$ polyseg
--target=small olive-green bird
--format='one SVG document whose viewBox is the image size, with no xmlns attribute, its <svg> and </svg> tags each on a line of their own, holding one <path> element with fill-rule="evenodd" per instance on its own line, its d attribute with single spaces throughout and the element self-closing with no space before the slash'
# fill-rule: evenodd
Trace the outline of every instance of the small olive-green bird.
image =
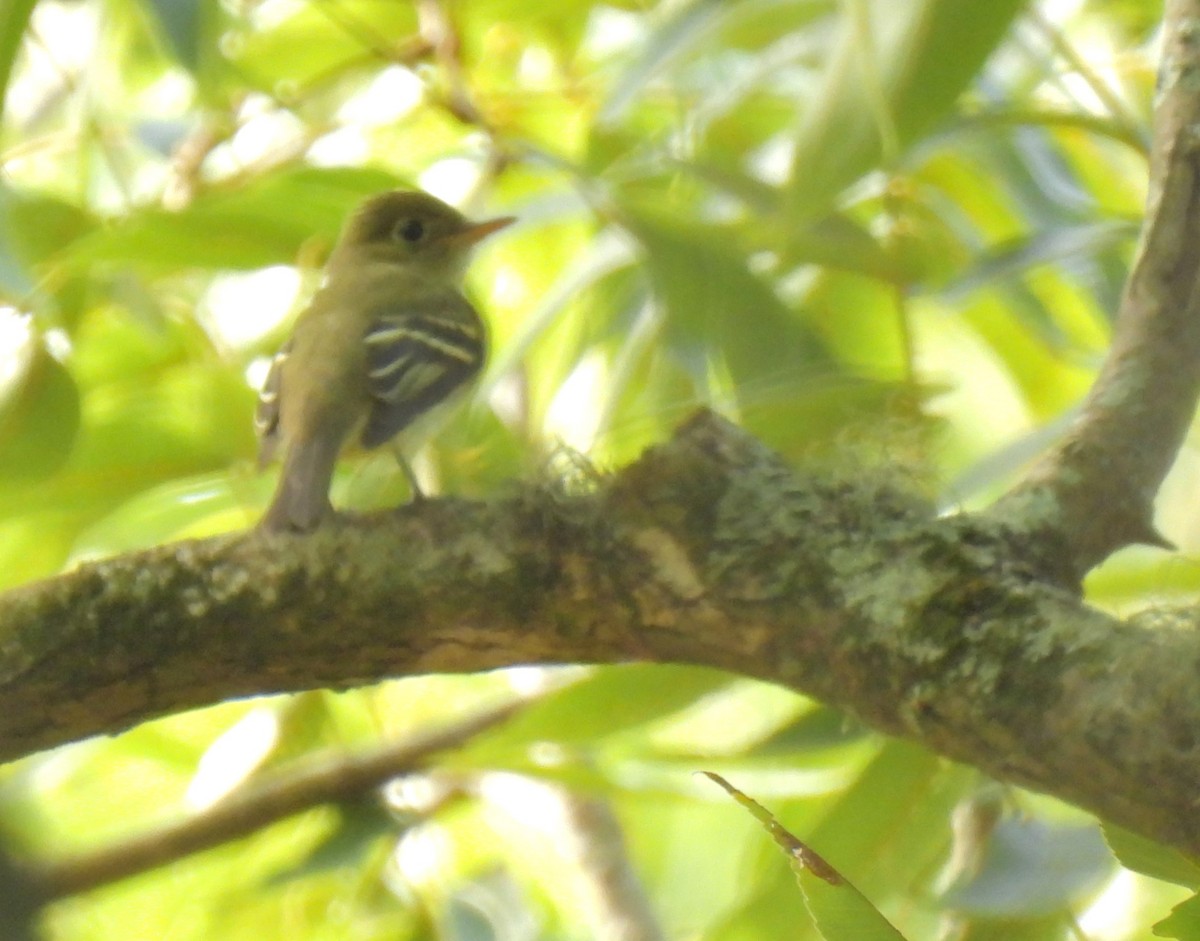
<svg viewBox="0 0 1200 941">
<path fill-rule="evenodd" d="M 255 422 L 260 438 L 260 467 L 283 448 L 283 469 L 273 501 L 259 525 L 270 531 L 306 531 L 314 529 L 331 510 L 328 494 L 338 454 L 354 435 L 369 450 L 406 433 L 397 443 L 412 435 L 414 423 L 467 388 L 479 372 L 486 354 L 486 334 L 481 319 L 459 290 L 471 246 L 514 221 L 510 216 L 474 223 L 438 199 L 419 191 L 394 191 L 369 199 L 354 213 L 327 264 L 325 284 L 298 318 L 290 339 L 276 355 L 261 392 Z"/>
</svg>

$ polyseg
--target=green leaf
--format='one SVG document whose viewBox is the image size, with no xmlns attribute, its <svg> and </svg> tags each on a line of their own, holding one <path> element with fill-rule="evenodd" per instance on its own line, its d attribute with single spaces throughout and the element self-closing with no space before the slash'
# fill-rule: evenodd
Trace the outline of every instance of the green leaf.
<svg viewBox="0 0 1200 941">
<path fill-rule="evenodd" d="M 0 294 L 10 297 L 21 297 L 29 295 L 35 287 L 34 281 L 25 267 L 16 258 L 6 236 L 0 231 Z"/>
<path fill-rule="evenodd" d="M 0 481 L 13 482 L 47 477 L 63 465 L 73 447 L 80 420 L 80 395 L 72 374 L 35 340 L 36 345 L 24 373 L 0 402 Z"/>
<path fill-rule="evenodd" d="M 63 247 L 96 227 L 94 219 L 76 206 L 55 197 L 20 191 L 0 181 L 0 291 L 19 297 L 31 294 L 37 285 L 37 276 L 34 270 Z"/>
<path fill-rule="evenodd" d="M 0 587 L 5 589 L 58 572 L 68 557 L 75 530 L 69 519 L 54 506 L 45 501 L 31 501 L 33 510 L 17 518 L 0 515 Z"/>
<path fill-rule="evenodd" d="M 795 755 L 828 748 L 836 748 L 849 743 L 862 741 L 868 734 L 864 727 L 848 719 L 846 715 L 830 707 L 815 705 L 756 745 L 754 749 L 755 755 L 764 756 L 777 755 Z"/>
<path fill-rule="evenodd" d="M 53 196 L 35 193 L 5 192 L 0 188 L 0 207 L 8 233 L 19 256 L 30 266 L 43 262 L 51 257 L 64 245 L 94 230 L 97 224 L 92 215 L 74 204 Z"/>
<path fill-rule="evenodd" d="M 176 477 L 137 493 L 108 512 L 82 532 L 75 544 L 74 556 L 84 558 L 100 557 L 179 539 L 248 526 L 253 520 L 253 511 L 248 508 L 251 498 L 261 490 L 265 500 L 265 477 L 256 487 L 232 487 L 228 472 Z"/>
<path fill-rule="evenodd" d="M 252 411 L 253 396 L 240 375 L 224 367 L 209 363 L 174 366 L 155 376 L 131 378 L 129 383 L 88 394 L 87 419 L 65 464 L 53 476 L 24 487 L 0 488 L 0 516 L 25 516 L 33 506 L 50 506 L 80 526 L 104 517 L 139 492 L 191 475 L 228 468 L 232 462 L 247 459 L 253 452 L 253 433 L 245 417 Z M 240 513 L 237 526 L 245 524 L 245 515 Z"/>
<path fill-rule="evenodd" d="M 871 903 L 862 893 L 849 882 L 835 883 L 820 877 L 807 867 L 797 871 L 797 879 L 804 893 L 806 904 L 819 931 L 826 941 L 904 941 L 904 936 Z"/>
<path fill-rule="evenodd" d="M 844 215 L 835 213 L 807 224 L 796 226 L 792 231 L 783 260 L 786 265 L 814 264 L 856 272 L 887 280 L 899 279 L 903 274 L 903 270 L 878 241 L 864 228 Z"/>
<path fill-rule="evenodd" d="M 148 6 L 158 21 L 163 32 L 175 53 L 184 66 L 193 71 L 197 68 L 200 56 L 201 34 L 201 13 L 207 5 L 206 0 L 148 0 Z"/>
<path fill-rule="evenodd" d="M 4 113 L 4 105 L 7 99 L 7 92 L 14 64 L 21 46 L 36 0 L 5 0 L 0 5 L 0 118 Z"/>
<path fill-rule="evenodd" d="M 911 871 L 940 857 L 950 843 L 949 813 L 969 787 L 970 773 L 947 764 L 927 750 L 907 742 L 888 740 L 854 783 L 826 812 L 811 837 L 822 845 L 837 846 L 837 855 L 843 862 L 854 859 L 868 860 L 871 870 L 882 870 L 887 880 L 897 877 L 901 870 Z M 897 820 L 895 807 L 911 808 L 901 821 Z"/>
<path fill-rule="evenodd" d="M 967 294 L 995 282 L 1024 276 L 1031 268 L 1043 265 L 1057 266 L 1093 256 L 1116 245 L 1132 243 L 1137 235 L 1137 225 L 1130 221 L 1116 221 L 1106 219 L 1040 230 L 1027 236 L 992 247 L 942 289 L 942 298 L 951 303 L 958 302 Z"/>
<path fill-rule="evenodd" d="M 501 728 L 483 735 L 468 751 L 477 757 L 480 750 L 487 754 L 539 742 L 578 745 L 596 742 L 646 724 L 676 712 L 728 684 L 732 678 L 722 671 L 697 667 L 654 664 L 634 664 L 598 668 L 585 678 L 540 698 Z"/>
<path fill-rule="evenodd" d="M 800 840 L 782 826 L 771 813 L 716 774 L 704 772 L 706 776 L 723 788 L 755 817 L 787 855 L 813 920 L 825 941 L 904 941 L 904 937 L 858 889 L 811 847 Z"/>
<path fill-rule="evenodd" d="M 756 51 L 780 42 L 787 43 L 791 36 L 801 34 L 819 18 L 827 18 L 839 8 L 838 0 L 740 0 L 736 3 L 726 4 L 728 11 L 718 39 L 723 46 Z"/>
<path fill-rule="evenodd" d="M 986 132 L 998 127 L 1033 127 L 1054 130 L 1081 130 L 1119 142 L 1142 154 L 1147 154 L 1149 149 L 1146 134 L 1139 129 L 1131 127 L 1128 122 L 1102 114 L 1072 111 L 1059 108 L 1037 106 L 1021 107 L 1006 103 L 989 103 L 989 109 L 963 116 L 956 121 L 955 133 L 960 135 L 965 131 L 977 130 Z"/>
<path fill-rule="evenodd" d="M 628 201 L 622 204 L 622 222 L 645 247 L 644 260 L 654 291 L 668 311 L 668 340 L 673 351 L 701 375 L 709 373 L 709 358 L 721 358 L 740 389 L 749 390 L 767 380 L 828 371 L 836 367 L 819 336 L 786 306 L 768 282 L 751 272 L 735 233 L 719 226 L 699 223 L 678 210 L 673 213 Z"/>
<path fill-rule="evenodd" d="M 399 834 L 399 827 L 395 819 L 372 794 L 358 801 L 339 804 L 336 809 L 338 814 L 337 823 L 324 838 L 311 847 L 301 858 L 292 861 L 280 871 L 271 875 L 264 883 L 269 886 L 278 886 L 313 876 L 344 870 L 357 870 L 364 866 L 364 858 L 375 851 L 383 839 L 387 838 L 393 842 Z"/>
<path fill-rule="evenodd" d="M 1024 0 L 991 0 L 985 4 L 958 0 L 917 0 L 899 5 L 884 0 L 857 0 L 847 5 L 836 43 L 814 100 L 809 104 L 796 141 L 788 203 L 789 216 L 804 220 L 825 213 L 846 186 L 877 165 L 899 158 L 900 152 L 946 117 L 1024 5 Z"/>
<path fill-rule="evenodd" d="M 510 375 L 529 354 L 532 347 L 559 322 L 572 301 L 592 290 L 605 279 L 628 269 L 634 261 L 626 243 L 613 237 L 611 232 L 605 232 L 583 248 L 579 256 L 544 293 L 538 303 L 524 315 L 516 335 L 492 359 L 481 392 L 481 398 L 490 395 L 497 382 Z M 575 365 L 578 357 L 569 355 L 566 372 Z"/>
<path fill-rule="evenodd" d="M 206 193 L 180 212 L 152 209 L 138 210 L 111 228 L 80 239 L 63 254 L 63 261 L 83 271 L 98 263 L 131 266 L 154 274 L 198 269 L 247 269 L 295 261 L 297 251 L 306 240 L 317 237 L 327 246 L 335 240 L 347 215 L 365 198 L 400 184 L 395 176 L 372 169 L 321 169 L 304 167 L 274 174 L 235 192 Z"/>
<path fill-rule="evenodd" d="M 1154 841 L 1105 821 L 1102 825 L 1103 835 L 1108 845 L 1122 866 L 1133 871 L 1195 890 L 1200 888 L 1200 860 L 1175 848 Z"/>
<path fill-rule="evenodd" d="M 417 31 L 416 4 L 352 0 L 338 4 L 336 11 L 323 3 L 305 3 L 287 7 L 279 19 L 268 28 L 256 28 L 252 17 L 246 17 L 222 39 L 223 50 L 236 71 L 233 77 L 237 88 L 248 84 L 276 93 L 297 94 L 305 91 L 304 86 L 329 80 L 352 68 L 367 70 L 396 56 L 396 51 L 403 39 Z"/>
<path fill-rule="evenodd" d="M 1154 936 L 1178 939 L 1178 941 L 1200 941 L 1200 896 L 1193 896 L 1173 908 L 1171 915 L 1154 925 L 1152 929 Z"/>
<path fill-rule="evenodd" d="M 714 28 L 731 4 L 723 0 L 693 0 L 673 9 L 671 15 L 648 36 L 640 55 L 636 57 L 617 80 L 599 114 L 597 124 L 618 122 L 653 76 Z"/>
</svg>

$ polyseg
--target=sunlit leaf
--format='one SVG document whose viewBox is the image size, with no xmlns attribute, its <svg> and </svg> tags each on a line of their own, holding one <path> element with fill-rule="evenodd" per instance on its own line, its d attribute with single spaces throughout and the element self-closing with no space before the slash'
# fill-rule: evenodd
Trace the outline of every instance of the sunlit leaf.
<svg viewBox="0 0 1200 941">
<path fill-rule="evenodd" d="M 1033 107 L 1021 108 L 1000 106 L 976 113 L 962 116 L 958 120 L 959 130 L 974 128 L 991 128 L 1001 126 L 1020 126 L 1041 127 L 1059 130 L 1084 130 L 1119 142 L 1143 153 L 1148 153 L 1148 143 L 1144 134 L 1127 123 L 1102 114 L 1084 113 L 1072 110 Z"/>
<path fill-rule="evenodd" d="M 1104 220 L 1040 231 L 1018 241 L 994 246 L 961 275 L 943 289 L 945 298 L 951 301 L 992 282 L 1022 276 L 1029 268 L 1040 265 L 1059 265 L 1068 267 L 1116 244 L 1131 242 L 1138 230 L 1132 222 Z"/>
<path fill-rule="evenodd" d="M 200 55 L 200 28 L 202 12 L 205 6 L 204 0 L 149 0 L 147 5 L 158 21 L 173 50 L 185 66 L 194 70 L 198 63 Z"/>
<path fill-rule="evenodd" d="M 338 822 L 324 838 L 293 864 L 271 875 L 267 881 L 267 885 L 278 885 L 342 869 L 362 867 L 365 856 L 377 849 L 382 840 L 395 840 L 398 836 L 398 827 L 395 818 L 389 814 L 379 801 L 372 797 L 366 800 L 337 806 Z"/>
<path fill-rule="evenodd" d="M 81 238 L 62 255 L 65 263 L 81 269 L 99 263 L 129 266 L 156 273 L 202 268 L 219 269 L 245 269 L 295 261 L 300 246 L 310 239 L 318 239 L 328 248 L 335 239 L 347 215 L 362 199 L 399 185 L 395 176 L 373 170 L 299 168 L 263 178 L 237 192 L 216 192 L 205 195 L 178 212 L 155 209 L 144 209 L 106 230 Z"/>
<path fill-rule="evenodd" d="M 237 529 L 247 525 L 254 519 L 253 499 L 266 500 L 268 481 L 246 481 L 243 488 L 231 487 L 226 474 L 204 474 L 191 477 L 175 477 L 162 484 L 138 493 L 89 526 L 77 539 L 75 554 L 82 558 L 100 557 L 168 541 L 207 534 L 205 525 L 229 518 Z M 215 525 L 210 531 L 221 531 L 221 527 Z"/>
<path fill-rule="evenodd" d="M 1173 938 L 1179 941 L 1200 941 L 1200 896 L 1193 896 L 1175 907 L 1169 916 L 1153 926 L 1153 934 L 1158 937 Z"/>
<path fill-rule="evenodd" d="M 779 729 L 770 737 L 755 746 L 755 753 L 760 755 L 789 754 L 839 746 L 868 737 L 866 729 L 837 710 L 826 707 L 819 707 L 805 711 L 793 721 Z"/>
<path fill-rule="evenodd" d="M 45 501 L 39 501 L 40 507 L 21 516 L 6 514 L 0 521 L 0 588 L 6 589 L 59 571 L 69 556 L 76 529 L 69 516 L 54 505 L 47 506 Z"/>
<path fill-rule="evenodd" d="M 1102 828 L 1104 838 L 1118 860 L 1126 868 L 1159 879 L 1172 882 L 1194 890 L 1200 887 L 1200 861 L 1179 849 L 1159 843 L 1105 821 Z"/>
<path fill-rule="evenodd" d="M 153 382 L 107 390 L 90 409 L 67 461 L 54 475 L 19 487 L 0 488 L 0 515 L 24 515 L 40 505 L 49 505 L 79 526 L 103 517 L 138 492 L 180 478 L 226 466 L 233 460 L 245 460 L 253 453 L 253 433 L 246 422 L 254 398 L 239 377 L 219 368 L 191 366 L 167 370 Z"/>
<path fill-rule="evenodd" d="M 818 824 L 807 834 L 842 869 L 855 865 L 856 884 L 870 893 L 900 881 L 929 879 L 951 845 L 950 814 L 975 785 L 978 776 L 969 769 L 949 764 L 921 747 L 903 741 L 888 740 L 850 786 L 823 810 Z"/>
<path fill-rule="evenodd" d="M 79 392 L 71 373 L 38 343 L 23 374 L 0 402 L 0 481 L 10 482 L 46 477 L 64 464 L 73 446 L 80 419 Z"/>
<path fill-rule="evenodd" d="M 526 314 L 516 336 L 499 353 L 489 368 L 488 378 L 485 382 L 485 394 L 493 388 L 496 381 L 509 374 L 528 353 L 533 345 L 552 328 L 570 302 L 589 290 L 602 279 L 629 266 L 633 260 L 630 246 L 610 233 L 604 233 L 586 247 L 574 264 L 562 273 L 558 280 L 549 287 L 536 306 Z"/>
<path fill-rule="evenodd" d="M 645 85 L 657 71 L 663 68 L 677 55 L 706 32 L 714 27 L 726 9 L 733 5 L 722 0 L 691 0 L 677 8 L 648 36 L 642 51 L 614 84 L 599 116 L 600 122 L 612 122 L 619 119 L 634 98 L 645 90 Z"/>
<path fill-rule="evenodd" d="M 965 4 L 959 0 L 917 0 L 899 7 L 879 0 L 864 0 L 847 5 L 839 37 L 814 100 L 809 106 L 796 141 L 788 208 L 793 217 L 808 218 L 825 211 L 844 187 L 883 160 L 898 159 L 900 150 L 944 118 L 1024 5 L 1023 0 L 998 0 L 983 5 Z"/>
<path fill-rule="evenodd" d="M 900 279 L 904 274 L 897 262 L 872 235 L 845 215 L 833 214 L 807 225 L 794 227 L 782 259 L 789 264 L 815 264 L 836 268 L 842 268 L 887 280 Z"/>
<path fill-rule="evenodd" d="M 742 0 L 730 5 L 718 36 L 723 46 L 753 50 L 776 43 L 781 37 L 812 36 L 816 23 L 838 11 L 840 5 L 834 0 Z"/>
<path fill-rule="evenodd" d="M 860 941 L 903 941 L 903 936 L 858 889 L 811 847 L 783 828 L 767 810 L 735 788 L 718 775 L 707 772 L 705 774 L 728 792 L 759 821 L 788 857 L 810 913 L 823 937 L 829 941 L 849 940 Z"/>
<path fill-rule="evenodd" d="M 13 297 L 21 297 L 31 294 L 38 285 L 38 268 L 60 248 L 94 228 L 94 222 L 88 214 L 66 201 L 51 196 L 21 192 L 0 181 L 0 290 Z"/>
<path fill-rule="evenodd" d="M 30 17 L 36 4 L 36 0 L 7 0 L 0 8 L 0 117 L 4 114 L 8 90 L 14 64 L 21 46 Z"/>
<path fill-rule="evenodd" d="M 718 226 L 699 223 L 627 202 L 623 207 L 625 224 L 645 246 L 644 262 L 654 291 L 668 310 L 668 339 L 675 353 L 704 374 L 708 356 L 721 357 L 736 381 L 750 385 L 766 378 L 827 372 L 834 365 L 819 337 L 789 310 L 767 281 L 752 273 L 733 233 Z"/>
<path fill-rule="evenodd" d="M 540 698 L 502 728 L 484 735 L 468 749 L 468 754 L 486 754 L 542 742 L 572 746 L 598 742 L 662 718 L 691 704 L 728 683 L 729 676 L 721 671 L 696 667 L 639 664 L 599 668 L 590 676 Z"/>
<path fill-rule="evenodd" d="M 222 50 L 236 69 L 237 80 L 270 91 L 293 96 L 310 84 L 335 79 L 343 70 L 360 69 L 403 57 L 405 39 L 412 37 L 417 25 L 416 7 L 407 3 L 379 3 L 368 0 L 351 0 L 337 4 L 307 3 L 287 7 L 269 29 L 255 29 L 249 18 L 222 38 Z"/>
</svg>

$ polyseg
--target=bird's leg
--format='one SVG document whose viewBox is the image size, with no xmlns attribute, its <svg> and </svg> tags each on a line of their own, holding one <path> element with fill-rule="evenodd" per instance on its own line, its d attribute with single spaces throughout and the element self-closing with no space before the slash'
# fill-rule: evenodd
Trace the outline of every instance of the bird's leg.
<svg viewBox="0 0 1200 941">
<path fill-rule="evenodd" d="M 412 502 L 420 502 L 425 500 L 426 496 L 419 482 L 412 466 L 399 443 L 394 441 L 390 448 L 400 468 L 404 474 L 409 484 L 412 496 Z"/>
</svg>

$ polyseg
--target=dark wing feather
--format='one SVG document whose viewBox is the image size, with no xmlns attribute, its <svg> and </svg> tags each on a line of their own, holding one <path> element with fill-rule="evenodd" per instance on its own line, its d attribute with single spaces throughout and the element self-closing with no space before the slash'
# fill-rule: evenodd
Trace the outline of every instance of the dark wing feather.
<svg viewBox="0 0 1200 941">
<path fill-rule="evenodd" d="M 402 311 L 384 313 L 374 321 L 365 336 L 369 393 L 373 401 L 362 436 L 363 447 L 376 447 L 400 432 L 417 418 L 434 407 L 474 376 L 482 366 L 485 350 L 483 326 L 476 313 L 464 299 L 455 294 L 419 302 Z"/>
<path fill-rule="evenodd" d="M 259 463 L 261 467 L 270 461 L 278 444 L 278 433 L 282 376 L 282 367 L 291 350 L 290 339 L 274 356 L 259 396 L 254 419 L 255 428 L 260 440 Z"/>
</svg>

